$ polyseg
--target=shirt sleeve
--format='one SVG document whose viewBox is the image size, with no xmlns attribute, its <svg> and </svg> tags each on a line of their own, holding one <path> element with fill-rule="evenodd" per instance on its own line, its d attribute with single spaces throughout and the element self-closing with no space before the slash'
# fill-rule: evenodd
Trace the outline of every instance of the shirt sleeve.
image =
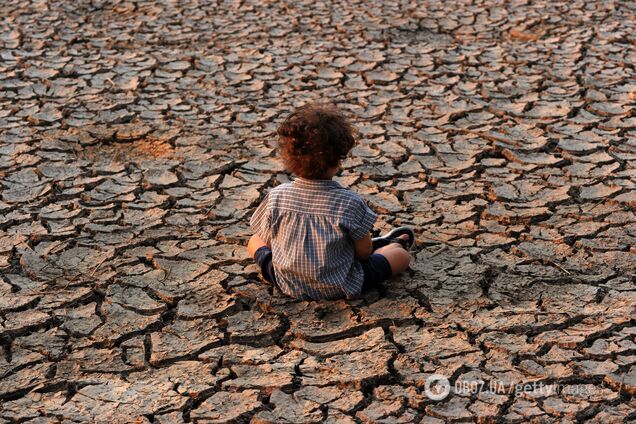
<svg viewBox="0 0 636 424">
<path fill-rule="evenodd" d="M 263 199 L 262 201 L 255 211 L 250 220 L 250 226 L 253 232 L 259 236 L 267 245 L 271 245 L 271 211 L 268 204 L 269 200 L 269 192 Z"/>
<path fill-rule="evenodd" d="M 354 209 L 354 221 L 350 223 L 347 227 L 350 237 L 355 241 L 362 239 L 370 232 L 378 216 L 370 209 L 365 201 L 361 197 Z"/>
</svg>

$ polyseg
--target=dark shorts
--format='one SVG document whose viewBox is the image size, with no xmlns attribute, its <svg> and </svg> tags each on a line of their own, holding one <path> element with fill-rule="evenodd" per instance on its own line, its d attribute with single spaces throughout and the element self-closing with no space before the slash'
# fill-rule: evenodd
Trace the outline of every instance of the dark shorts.
<svg viewBox="0 0 636 424">
<path fill-rule="evenodd" d="M 362 291 L 377 287 L 381 282 L 389 279 L 392 275 L 392 270 L 387 259 L 383 255 L 372 253 L 366 261 L 360 261 L 363 269 L 364 277 Z M 277 287 L 275 272 L 273 267 L 272 258 L 272 252 L 269 247 L 263 246 L 256 250 L 254 257 L 256 264 L 260 267 L 263 278 Z"/>
<path fill-rule="evenodd" d="M 272 258 L 272 252 L 270 248 L 266 246 L 263 246 L 256 250 L 254 256 L 254 260 L 261 270 L 262 275 L 265 280 L 275 285 L 276 285 L 275 272 L 273 267 Z"/>
</svg>

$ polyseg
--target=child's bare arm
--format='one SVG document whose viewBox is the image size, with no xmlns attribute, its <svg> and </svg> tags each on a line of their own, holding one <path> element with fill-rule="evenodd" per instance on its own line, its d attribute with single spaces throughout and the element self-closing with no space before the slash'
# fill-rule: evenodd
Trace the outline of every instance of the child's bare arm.
<svg viewBox="0 0 636 424">
<path fill-rule="evenodd" d="M 263 241 L 257 234 L 254 234 L 250 239 L 248 243 L 248 251 L 251 257 L 254 257 L 255 252 L 261 247 L 265 246 L 267 247 L 271 247 Z"/>
<path fill-rule="evenodd" d="M 355 255 L 358 260 L 365 260 L 373 253 L 372 237 L 370 232 L 366 236 L 358 240 L 354 241 L 354 247 Z"/>
</svg>

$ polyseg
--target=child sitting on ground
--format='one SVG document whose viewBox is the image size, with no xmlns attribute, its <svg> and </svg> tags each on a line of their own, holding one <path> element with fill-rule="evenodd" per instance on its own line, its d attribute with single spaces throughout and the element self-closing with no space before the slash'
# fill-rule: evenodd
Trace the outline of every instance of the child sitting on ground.
<svg viewBox="0 0 636 424">
<path fill-rule="evenodd" d="M 359 296 L 361 292 L 407 269 L 410 259 L 407 249 L 414 243 L 413 230 L 403 227 L 394 230 L 385 236 L 372 239 L 371 230 L 377 216 L 359 195 L 332 180 L 339 170 L 341 162 L 355 145 L 354 129 L 344 115 L 333 105 L 312 103 L 301 107 L 291 114 L 278 129 L 280 154 L 288 170 L 297 176 L 291 183 L 284 183 L 270 190 L 249 221 L 254 234 L 248 242 L 249 253 L 260 267 L 263 277 L 291 297 L 308 300 L 351 298 Z"/>
</svg>

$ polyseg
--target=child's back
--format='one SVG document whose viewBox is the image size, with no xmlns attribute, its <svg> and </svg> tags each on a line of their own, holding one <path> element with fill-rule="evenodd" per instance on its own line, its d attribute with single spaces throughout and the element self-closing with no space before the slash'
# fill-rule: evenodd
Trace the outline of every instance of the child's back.
<svg viewBox="0 0 636 424">
<path fill-rule="evenodd" d="M 254 231 L 271 247 L 277 284 L 283 292 L 293 297 L 319 299 L 351 298 L 359 294 L 364 277 L 361 263 L 356 260 L 352 241 L 362 238 L 369 233 L 376 218 L 375 213 L 368 208 L 360 196 L 331 180 L 313 180 L 297 178 L 294 182 L 283 184 L 271 190 L 252 217 L 251 224 Z"/>
</svg>

